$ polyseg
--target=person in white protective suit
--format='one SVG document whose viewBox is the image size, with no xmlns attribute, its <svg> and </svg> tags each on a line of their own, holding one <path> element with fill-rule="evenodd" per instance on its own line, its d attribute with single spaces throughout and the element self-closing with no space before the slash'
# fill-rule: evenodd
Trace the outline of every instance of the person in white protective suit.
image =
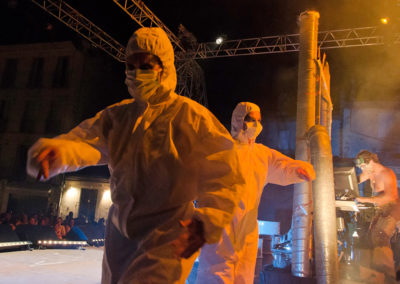
<svg viewBox="0 0 400 284">
<path fill-rule="evenodd" d="M 238 203 L 237 185 L 243 184 L 244 180 L 239 170 L 234 140 L 220 122 L 206 108 L 186 97 L 175 94 L 176 78 L 173 48 L 165 32 L 159 28 L 139 28 L 130 39 L 126 51 L 126 84 L 132 97 L 110 106 L 100 112 L 94 117 L 84 121 L 68 133 L 50 139 L 40 138 L 29 150 L 27 168 L 28 174 L 43 180 L 64 172 L 75 171 L 87 166 L 108 164 L 110 172 L 110 182 L 112 202 L 107 223 L 102 275 L 102 283 L 184 283 L 198 254 L 194 253 L 205 243 L 218 242 L 225 225 L 231 221 L 234 210 Z M 193 206 L 194 199 L 200 200 L 205 206 L 198 209 Z"/>
<path fill-rule="evenodd" d="M 244 189 L 240 199 L 239 206 L 234 214 L 233 220 L 224 230 L 223 235 L 218 243 L 204 246 L 200 252 L 196 283 L 245 283 L 249 284 L 254 282 L 254 276 L 258 245 L 258 225 L 257 218 L 259 205 L 262 192 L 267 183 L 286 185 L 315 179 L 315 173 L 312 165 L 306 162 L 292 159 L 276 151 L 254 141 L 262 130 L 260 108 L 251 102 L 242 102 L 237 105 L 232 114 L 231 133 L 237 144 L 237 149 L 243 169 L 243 175 L 245 179 Z"/>
</svg>

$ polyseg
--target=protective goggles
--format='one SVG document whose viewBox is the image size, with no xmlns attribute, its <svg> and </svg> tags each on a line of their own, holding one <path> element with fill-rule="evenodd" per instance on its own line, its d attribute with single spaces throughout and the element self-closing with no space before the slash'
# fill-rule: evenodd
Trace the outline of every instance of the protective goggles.
<svg viewBox="0 0 400 284">
<path fill-rule="evenodd" d="M 353 161 L 355 165 L 355 166 L 360 167 L 364 164 L 364 165 L 366 164 L 365 160 L 361 157 L 354 159 Z"/>
</svg>

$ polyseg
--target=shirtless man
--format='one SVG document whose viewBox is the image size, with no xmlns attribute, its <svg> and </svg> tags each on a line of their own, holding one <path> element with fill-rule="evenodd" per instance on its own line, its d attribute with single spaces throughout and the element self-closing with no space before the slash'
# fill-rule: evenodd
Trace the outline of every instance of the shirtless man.
<svg viewBox="0 0 400 284">
<path fill-rule="evenodd" d="M 393 253 L 391 249 L 390 240 L 396 229 L 396 223 L 400 218 L 400 205 L 397 187 L 397 181 L 395 173 L 390 169 L 380 164 L 377 155 L 366 150 L 362 150 L 357 155 L 356 160 L 356 164 L 362 171 L 358 178 L 360 183 L 369 180 L 373 191 L 373 197 L 358 197 L 356 201 L 362 203 L 372 203 L 380 209 L 371 223 L 370 228 L 369 235 L 372 248 L 372 268 L 385 274 L 385 282 L 390 282 L 394 281 L 394 268 Z"/>
</svg>

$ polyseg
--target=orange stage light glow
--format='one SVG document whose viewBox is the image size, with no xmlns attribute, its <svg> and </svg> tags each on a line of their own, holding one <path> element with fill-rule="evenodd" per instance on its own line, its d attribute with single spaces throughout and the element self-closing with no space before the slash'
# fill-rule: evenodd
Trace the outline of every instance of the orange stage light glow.
<svg viewBox="0 0 400 284">
<path fill-rule="evenodd" d="M 380 19 L 380 20 L 382 24 L 388 24 L 389 22 L 389 18 L 385 17 L 383 18 Z"/>
</svg>

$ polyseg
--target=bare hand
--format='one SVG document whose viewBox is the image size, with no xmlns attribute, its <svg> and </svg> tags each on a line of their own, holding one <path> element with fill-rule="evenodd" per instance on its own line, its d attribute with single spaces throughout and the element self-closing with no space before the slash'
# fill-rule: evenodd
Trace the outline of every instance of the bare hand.
<svg viewBox="0 0 400 284">
<path fill-rule="evenodd" d="M 55 148 L 45 148 L 36 158 L 37 163 L 38 161 L 39 167 L 39 171 L 36 180 L 38 181 L 42 179 L 42 176 L 46 181 L 49 177 L 49 173 L 50 165 L 58 156 L 58 150 Z"/>
<path fill-rule="evenodd" d="M 172 243 L 175 248 L 175 256 L 179 258 L 182 257 L 187 259 L 203 246 L 205 242 L 203 224 L 202 222 L 196 219 L 192 218 L 187 220 L 180 221 L 181 226 L 185 229 L 183 233 Z"/>
<path fill-rule="evenodd" d="M 365 197 L 358 197 L 354 200 L 358 203 L 369 203 L 370 201 L 370 199 Z"/>
</svg>

